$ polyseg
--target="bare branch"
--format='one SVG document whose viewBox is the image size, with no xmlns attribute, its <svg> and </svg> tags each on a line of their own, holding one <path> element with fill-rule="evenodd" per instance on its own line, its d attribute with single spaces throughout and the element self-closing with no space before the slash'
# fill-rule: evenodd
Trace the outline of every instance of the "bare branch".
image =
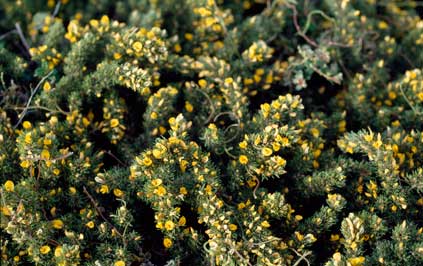
<svg viewBox="0 0 423 266">
<path fill-rule="evenodd" d="M 18 34 L 21 40 L 21 41 L 25 48 L 28 54 L 31 56 L 29 52 L 30 48 L 30 47 L 27 42 L 21 28 L 19 23 L 15 23 L 15 27 Z"/>
<path fill-rule="evenodd" d="M 47 75 L 43 77 L 37 85 L 34 90 L 31 90 L 31 94 L 29 99 L 24 110 L 19 114 L 19 119 L 18 121 L 13 128 L 16 129 L 22 121 L 25 116 L 27 112 L 33 97 L 41 86 L 41 85 L 53 72 L 53 70 L 47 74 Z"/>
</svg>

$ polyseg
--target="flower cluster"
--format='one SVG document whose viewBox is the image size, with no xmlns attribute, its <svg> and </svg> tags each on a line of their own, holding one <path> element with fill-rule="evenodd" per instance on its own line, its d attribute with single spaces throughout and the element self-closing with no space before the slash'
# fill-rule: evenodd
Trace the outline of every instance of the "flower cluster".
<svg viewBox="0 0 423 266">
<path fill-rule="evenodd" d="M 423 222 L 421 218 L 423 203 L 423 23 L 421 9 L 414 1 L 372 1 L 366 0 L 314 1 L 296 0 L 101 1 L 3 0 L 0 22 L 0 258 L 2 265 L 114 265 L 242 265 L 277 266 L 320 265 L 334 266 L 399 265 L 423 265 Z"/>
</svg>

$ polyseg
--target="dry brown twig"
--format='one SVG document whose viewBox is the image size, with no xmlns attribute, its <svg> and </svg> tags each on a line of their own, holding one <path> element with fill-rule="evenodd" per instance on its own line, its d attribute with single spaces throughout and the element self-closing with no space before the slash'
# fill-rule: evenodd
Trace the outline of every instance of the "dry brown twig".
<svg viewBox="0 0 423 266">
<path fill-rule="evenodd" d="M 25 107 L 21 113 L 18 115 L 19 119 L 18 121 L 13 128 L 16 129 L 22 121 L 25 116 L 27 112 L 33 97 L 44 82 L 53 72 L 55 70 L 52 70 L 45 76 L 41 79 L 37 85 L 33 90 L 31 88 L 31 94 Z"/>
<path fill-rule="evenodd" d="M 30 49 L 30 47 L 24 35 L 19 23 L 18 22 L 16 23 L 15 24 L 16 31 L 21 41 L 25 48 L 27 53 L 31 56 L 29 51 Z"/>
<path fill-rule="evenodd" d="M 87 196 L 90 200 L 93 206 L 96 210 L 96 211 L 105 222 L 111 226 L 114 231 L 121 237 L 125 244 L 127 244 L 126 239 L 125 241 L 124 237 L 116 227 L 104 216 L 102 211 L 98 206 L 98 204 L 93 197 L 88 191 L 84 185 L 83 187 L 83 191 Z"/>
</svg>

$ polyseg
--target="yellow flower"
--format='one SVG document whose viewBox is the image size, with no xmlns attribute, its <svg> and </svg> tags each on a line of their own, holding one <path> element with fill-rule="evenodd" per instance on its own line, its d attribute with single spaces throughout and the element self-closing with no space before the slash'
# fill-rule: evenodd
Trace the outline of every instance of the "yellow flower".
<svg viewBox="0 0 423 266">
<path fill-rule="evenodd" d="M 163 154 L 163 152 L 161 150 L 157 149 L 153 149 L 153 155 L 156 159 L 160 159 Z"/>
<path fill-rule="evenodd" d="M 125 262 L 121 260 L 117 261 L 114 263 L 114 266 L 125 266 Z"/>
<path fill-rule="evenodd" d="M 276 152 L 280 150 L 281 145 L 277 142 L 273 142 L 272 145 L 273 150 Z"/>
<path fill-rule="evenodd" d="M 262 226 L 266 228 L 270 227 L 270 225 L 266 220 L 262 222 L 261 225 Z"/>
<path fill-rule="evenodd" d="M 121 54 L 116 52 L 116 53 L 113 54 L 113 58 L 116 60 L 120 59 L 122 56 Z"/>
<path fill-rule="evenodd" d="M 51 159 L 50 158 L 50 154 L 48 150 L 42 150 L 41 154 L 41 158 L 47 160 Z"/>
<path fill-rule="evenodd" d="M 304 235 L 296 231 L 295 234 L 296 238 L 300 241 L 302 241 L 304 239 Z"/>
<path fill-rule="evenodd" d="M 332 257 L 333 257 L 333 258 L 336 262 L 340 262 L 342 258 L 342 256 L 340 252 L 335 252 L 337 253 L 334 253 Z"/>
<path fill-rule="evenodd" d="M 151 182 L 153 186 L 156 186 L 154 187 L 161 185 L 162 184 L 162 180 L 158 178 L 153 180 L 151 181 L 153 182 Z"/>
<path fill-rule="evenodd" d="M 208 17 L 212 15 L 212 12 L 208 9 L 204 7 L 199 7 L 201 8 L 196 8 L 194 9 L 194 13 L 198 14 L 203 17 Z"/>
<path fill-rule="evenodd" d="M 205 88 L 207 85 L 207 81 L 204 79 L 200 79 L 198 82 L 198 83 L 201 88 Z"/>
<path fill-rule="evenodd" d="M 193 34 L 189 33 L 185 33 L 184 38 L 185 36 L 185 40 L 186 39 L 189 41 L 193 39 Z"/>
<path fill-rule="evenodd" d="M 22 123 L 24 129 L 29 129 L 33 126 L 32 125 L 29 121 L 24 121 L 23 124 Z"/>
<path fill-rule="evenodd" d="M 91 229 L 93 229 L 95 225 L 96 224 L 92 221 L 91 221 L 87 223 L 86 222 L 86 226 Z"/>
<path fill-rule="evenodd" d="M 315 136 L 315 138 L 319 137 L 320 133 L 318 129 L 316 128 L 311 128 L 310 131 L 314 138 Z"/>
<path fill-rule="evenodd" d="M 164 196 L 166 193 L 167 192 L 165 187 L 161 186 L 158 187 L 158 188 L 154 190 L 154 193 L 158 195 L 159 196 Z"/>
<path fill-rule="evenodd" d="M 111 119 L 110 124 L 112 128 L 117 127 L 119 124 L 119 120 L 115 118 L 113 119 Z"/>
<path fill-rule="evenodd" d="M 145 157 L 143 160 L 143 164 L 146 166 L 148 166 L 152 165 L 153 162 L 152 161 L 149 157 Z"/>
<path fill-rule="evenodd" d="M 153 121 L 154 120 L 158 118 L 158 114 L 156 112 L 152 112 L 150 115 L 150 117 Z"/>
<path fill-rule="evenodd" d="M 246 206 L 247 205 L 243 202 L 242 202 L 238 204 L 238 210 L 244 209 Z"/>
<path fill-rule="evenodd" d="M 103 15 L 100 20 L 101 24 L 106 25 L 108 25 L 110 20 L 109 21 L 109 17 L 107 15 Z"/>
<path fill-rule="evenodd" d="M 40 248 L 40 252 L 41 254 L 45 254 L 49 253 L 51 249 L 50 248 L 49 246 L 45 245 Z"/>
<path fill-rule="evenodd" d="M 377 149 L 379 149 L 382 145 L 383 144 L 381 140 L 381 137 L 380 132 L 377 137 L 377 140 L 375 140 L 372 146 Z"/>
<path fill-rule="evenodd" d="M 185 172 L 186 170 L 187 164 L 188 166 L 188 161 L 184 160 L 181 160 L 180 163 L 180 168 L 182 172 Z"/>
<path fill-rule="evenodd" d="M 47 82 L 49 81 L 45 82 L 43 86 L 43 90 L 47 92 L 51 90 L 51 86 L 49 82 Z"/>
<path fill-rule="evenodd" d="M 21 162 L 20 166 L 23 168 L 28 168 L 30 166 L 30 162 L 27 160 L 25 160 Z"/>
<path fill-rule="evenodd" d="M 233 224 L 231 224 L 230 223 L 229 228 L 231 231 L 236 231 L 237 229 L 237 225 Z"/>
<path fill-rule="evenodd" d="M 76 188 L 74 187 L 69 187 L 69 191 L 71 194 L 75 194 L 76 192 Z"/>
<path fill-rule="evenodd" d="M 26 144 L 31 144 L 32 142 L 32 136 L 30 131 L 29 133 L 28 133 L 25 135 L 25 139 L 24 140 Z"/>
<path fill-rule="evenodd" d="M 272 155 L 273 152 L 272 149 L 265 147 L 262 149 L 262 155 L 267 157 L 271 155 Z"/>
<path fill-rule="evenodd" d="M 244 155 L 240 155 L 239 158 L 239 162 L 244 165 L 248 163 L 248 157 Z"/>
<path fill-rule="evenodd" d="M 186 222 L 186 218 L 184 216 L 180 217 L 180 218 L 178 222 L 178 225 L 181 226 L 185 226 Z"/>
<path fill-rule="evenodd" d="M 169 248 L 171 247 L 173 243 L 171 239 L 166 237 L 165 237 L 163 241 L 163 244 L 165 248 Z"/>
<path fill-rule="evenodd" d="M 101 184 L 100 191 L 102 194 L 106 194 L 109 193 L 109 187 L 108 186 L 103 184 L 102 186 Z"/>
<path fill-rule="evenodd" d="M 52 224 L 53 228 L 58 229 L 62 229 L 64 225 L 62 221 L 60 219 L 56 219 L 52 221 Z"/>
<path fill-rule="evenodd" d="M 348 261 L 351 265 L 352 266 L 362 266 L 365 261 L 365 257 L 361 256 L 360 257 L 356 257 L 348 259 Z"/>
<path fill-rule="evenodd" d="M 233 78 L 229 77 L 225 79 L 224 82 L 225 84 L 229 84 L 233 83 Z"/>
<path fill-rule="evenodd" d="M 187 195 L 188 193 L 186 188 L 185 187 L 181 187 L 179 191 L 181 193 L 179 194 Z"/>
<path fill-rule="evenodd" d="M 113 190 L 113 194 L 117 197 L 122 197 L 124 193 L 120 189 L 116 188 Z"/>
<path fill-rule="evenodd" d="M 239 147 L 242 149 L 245 149 L 247 146 L 248 144 L 245 140 L 239 143 Z"/>
<path fill-rule="evenodd" d="M 140 52 L 142 50 L 143 46 L 138 40 L 137 42 L 135 42 L 132 46 L 132 47 L 136 52 Z"/>
<path fill-rule="evenodd" d="M 54 254 L 55 257 L 60 257 L 62 254 L 62 248 L 61 246 L 57 246 L 55 249 Z"/>
<path fill-rule="evenodd" d="M 6 216 L 10 216 L 11 214 L 11 210 L 6 206 L 5 206 L 1 208 L 2 213 Z"/>
<path fill-rule="evenodd" d="M 9 180 L 7 180 L 4 185 L 6 190 L 6 191 L 11 192 L 15 191 L 14 190 L 14 185 L 13 181 Z"/>
<path fill-rule="evenodd" d="M 250 178 L 252 179 L 247 180 L 247 183 L 250 188 L 254 187 L 258 184 L 257 183 L 255 178 Z"/>
<path fill-rule="evenodd" d="M 339 240 L 340 238 L 339 234 L 331 234 L 330 241 L 334 242 Z"/>
<path fill-rule="evenodd" d="M 205 188 L 206 193 L 209 195 L 213 194 L 211 193 L 212 189 L 212 186 L 208 184 Z"/>
<path fill-rule="evenodd" d="M 286 164 L 286 160 L 281 157 L 277 156 L 276 162 L 278 166 L 285 166 Z"/>
<path fill-rule="evenodd" d="M 384 21 L 380 21 L 378 24 L 378 28 L 383 30 L 388 28 L 390 26 Z"/>
<path fill-rule="evenodd" d="M 177 44 L 174 45 L 174 51 L 177 53 L 179 53 L 182 49 L 181 45 L 177 43 Z"/>
<path fill-rule="evenodd" d="M 194 108 L 192 104 L 190 102 L 186 101 L 185 104 L 185 108 L 189 113 L 193 112 Z"/>
<path fill-rule="evenodd" d="M 167 230 L 169 231 L 174 229 L 175 225 L 172 221 L 169 220 L 165 222 L 165 226 L 166 230 Z"/>
</svg>

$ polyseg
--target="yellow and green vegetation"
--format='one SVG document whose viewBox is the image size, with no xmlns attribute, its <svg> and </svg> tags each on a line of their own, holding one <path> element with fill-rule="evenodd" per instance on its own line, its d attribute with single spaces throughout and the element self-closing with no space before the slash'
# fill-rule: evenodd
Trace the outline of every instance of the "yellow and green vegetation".
<svg viewBox="0 0 423 266">
<path fill-rule="evenodd" d="M 419 1 L 367 0 L 131 0 L 1 0 L 0 5 L 0 265 L 77 266 L 195 265 L 226 266 L 279 265 L 283 266 L 320 265 L 330 266 L 399 265 L 410 266 L 423 265 L 423 4 Z"/>
</svg>

